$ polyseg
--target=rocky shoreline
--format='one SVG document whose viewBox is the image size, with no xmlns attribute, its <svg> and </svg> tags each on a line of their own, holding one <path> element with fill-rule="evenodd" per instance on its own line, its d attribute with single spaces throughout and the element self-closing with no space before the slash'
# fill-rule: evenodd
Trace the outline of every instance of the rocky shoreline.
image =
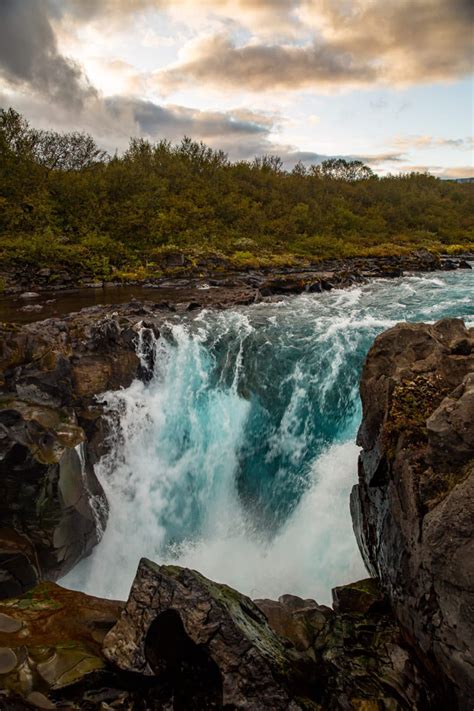
<svg viewBox="0 0 474 711">
<path fill-rule="evenodd" d="M 3 297 L 16 296 L 25 297 L 21 310 L 35 312 L 41 317 L 42 306 L 34 301 L 34 297 L 46 294 L 53 300 L 60 297 L 62 293 L 73 290 L 83 294 L 90 290 L 128 290 L 133 287 L 141 300 L 140 291 L 155 293 L 152 300 L 171 310 L 195 309 L 204 307 L 227 308 L 237 305 L 245 305 L 286 295 L 307 292 L 318 292 L 365 283 L 371 278 L 393 278 L 412 273 L 472 269 L 469 260 L 474 260 L 474 253 L 455 256 L 433 254 L 425 250 L 419 250 L 407 255 L 398 256 L 333 259 L 281 268 L 237 269 L 223 260 L 209 258 L 196 266 L 186 267 L 182 253 L 175 255 L 177 265 L 169 264 L 164 274 L 158 277 L 139 280 L 115 281 L 103 282 L 64 271 L 58 275 L 44 269 L 35 271 L 30 269 L 0 274 L 0 279 L 4 281 Z"/>
<path fill-rule="evenodd" d="M 92 467 L 107 448 L 107 432 L 98 395 L 151 376 L 153 352 L 146 344 L 158 335 L 170 308 L 162 303 L 134 303 L 117 307 L 94 307 L 66 317 L 23 325 L 0 324 L 0 475 L 3 486 L 0 539 L 0 653 L 0 708 L 115 709 L 396 709 L 471 708 L 473 687 L 473 599 L 472 540 L 474 461 L 474 331 L 453 318 L 434 325 L 401 324 L 378 337 L 367 358 L 361 384 L 364 416 L 358 439 L 362 449 L 359 477 L 351 502 L 354 530 L 372 578 L 333 591 L 333 609 L 286 594 L 278 601 L 252 600 L 193 571 L 141 561 L 127 604 L 107 601 L 64 590 L 54 583 L 97 545 L 107 522 L 107 502 Z M 272 277 L 274 294 L 287 293 L 276 277 Z M 288 288 L 307 288 L 288 276 Z"/>
</svg>

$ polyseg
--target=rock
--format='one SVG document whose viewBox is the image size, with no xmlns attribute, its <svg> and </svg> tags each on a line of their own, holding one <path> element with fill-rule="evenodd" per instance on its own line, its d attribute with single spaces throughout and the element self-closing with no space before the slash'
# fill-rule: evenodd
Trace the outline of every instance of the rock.
<svg viewBox="0 0 474 711">
<path fill-rule="evenodd" d="M 317 636 L 325 626 L 328 614 L 320 608 L 315 601 L 303 600 L 290 595 L 285 595 L 277 601 L 265 599 L 253 601 L 265 615 L 272 629 L 281 637 L 291 642 L 297 651 L 307 653 L 314 659 L 314 655 L 312 649 Z"/>
<path fill-rule="evenodd" d="M 108 630 L 116 623 L 123 603 L 99 599 L 76 592 L 66 590 L 53 583 L 42 583 L 25 595 L 0 602 L 1 615 L 7 616 L 17 622 L 17 630 L 8 632 L 0 631 L 0 671 L 2 675 L 2 688 L 10 695 L 5 707 L 0 701 L 0 708 L 56 708 L 55 698 L 64 694 L 63 701 L 57 704 L 62 708 L 72 709 L 90 707 L 82 703 L 76 706 L 69 690 L 82 685 L 78 695 L 82 698 L 88 684 L 104 685 L 106 662 L 101 653 L 101 643 Z"/>
<path fill-rule="evenodd" d="M 57 707 L 62 709 L 100 711 L 110 708 L 159 710 L 168 709 L 295 709 L 384 709 L 426 711 L 433 708 L 454 708 L 451 698 L 444 696 L 435 676 L 425 673 L 404 639 L 390 610 L 342 613 L 292 595 L 256 603 L 226 586 L 213 583 L 194 571 L 142 561 L 127 604 L 101 599 L 66 590 L 53 583 L 43 583 L 21 597 L 0 602 L 0 613 L 17 622 L 16 632 L 0 633 L 0 642 L 5 658 L 0 707 L 5 710 Z M 311 634 L 300 646 L 302 628 Z M 285 618 L 285 636 L 280 638 L 279 627 Z"/>
<path fill-rule="evenodd" d="M 23 306 L 20 311 L 27 312 L 41 312 L 43 309 L 43 305 L 39 304 L 30 304 Z"/>
<path fill-rule="evenodd" d="M 472 265 L 467 261 L 464 259 L 460 260 L 459 261 L 457 267 L 457 268 L 462 269 L 472 269 Z"/>
<path fill-rule="evenodd" d="M 60 320 L 54 319 L 21 327 L 0 323 L 0 474 L 3 495 L 0 504 L 0 596 L 18 595 L 41 579 L 56 579 L 67 572 L 83 557 L 89 554 L 102 535 L 107 519 L 107 505 L 104 494 L 92 467 L 105 449 L 104 440 L 106 429 L 102 420 L 102 406 L 95 401 L 96 396 L 108 390 L 128 386 L 136 376 L 145 377 L 144 368 L 136 352 L 141 315 L 131 315 L 131 308 L 123 316 L 111 309 L 93 308 Z M 151 322 L 148 327 L 151 332 L 157 326 Z"/>
<path fill-rule="evenodd" d="M 8 400 L 0 404 L 0 476 L 2 483 L 3 495 L 0 501 L 0 517 L 2 521 L 0 532 L 0 551 L 6 556 L 0 580 L 0 598 L 20 594 L 37 581 L 44 578 L 56 579 L 67 572 L 96 545 L 105 527 L 107 514 L 107 503 L 101 487 L 83 452 L 84 432 L 65 412 L 17 400 Z M 12 566 L 15 562 L 15 550 L 19 551 L 20 541 L 22 545 L 18 576 Z"/>
<path fill-rule="evenodd" d="M 10 673 L 16 666 L 18 662 L 18 659 L 15 653 L 11 648 L 7 647 L 0 647 L 0 675 L 4 675 Z"/>
<path fill-rule="evenodd" d="M 37 708 L 42 709 L 55 709 L 56 705 L 40 692 L 35 691 L 30 693 L 27 697 L 27 701 L 32 705 Z"/>
<path fill-rule="evenodd" d="M 248 598 L 226 586 L 214 583 L 196 572 L 172 566 L 160 566 L 142 558 L 126 605 L 118 623 L 106 636 L 103 647 L 104 656 L 123 670 L 150 676 L 156 675 L 171 679 L 176 701 L 183 708 L 217 708 L 299 709 L 300 705 L 293 701 L 290 689 L 299 684 L 304 687 L 302 672 L 298 667 L 297 658 L 291 654 L 270 627 L 260 609 Z"/>
<path fill-rule="evenodd" d="M 446 259 L 442 261 L 442 266 L 443 270 L 448 271 L 457 270 L 455 269 L 459 268 L 459 263 L 457 263 L 453 260 L 449 259 Z"/>
<path fill-rule="evenodd" d="M 454 689 L 461 709 L 470 709 L 474 700 L 474 552 L 472 534 L 474 513 L 474 329 L 467 329 L 461 320 L 449 319 L 433 325 L 400 324 L 377 338 L 367 357 L 361 383 L 363 418 L 357 441 L 363 448 L 359 462 L 359 482 L 351 494 L 351 508 L 356 536 L 366 564 L 373 575 L 378 576 L 400 622 L 411 639 L 415 639 L 427 666 L 435 659 L 444 677 L 445 687 Z"/>
<path fill-rule="evenodd" d="M 44 278 L 48 278 L 50 277 L 52 273 L 51 269 L 47 268 L 43 268 L 39 270 L 38 269 L 37 276 Z"/>
<path fill-rule="evenodd" d="M 372 577 L 367 579 L 343 586 L 334 588 L 332 592 L 333 596 L 333 607 L 335 612 L 350 613 L 357 613 L 382 612 L 387 611 L 387 604 L 385 599 L 379 588 L 378 581 Z"/>
<path fill-rule="evenodd" d="M 4 613 L 0 613 L 0 633 L 9 634 L 17 632 L 23 627 L 20 621 L 16 620 L 9 615 Z"/>
</svg>

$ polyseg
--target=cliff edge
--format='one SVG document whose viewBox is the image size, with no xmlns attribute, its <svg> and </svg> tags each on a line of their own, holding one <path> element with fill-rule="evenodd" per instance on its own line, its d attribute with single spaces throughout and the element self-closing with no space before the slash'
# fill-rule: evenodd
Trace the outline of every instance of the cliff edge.
<svg viewBox="0 0 474 711">
<path fill-rule="evenodd" d="M 454 687 L 461 708 L 472 708 L 474 689 L 474 547 L 472 535 L 474 514 L 474 328 L 468 329 L 461 320 L 447 319 L 432 325 L 402 323 L 382 334 L 376 339 L 367 357 L 361 380 L 363 418 L 357 441 L 362 448 L 359 463 L 359 482 L 351 493 L 351 509 L 355 533 L 366 564 L 371 574 L 378 577 L 401 625 L 415 644 L 427 667 L 438 667 L 444 676 L 446 684 Z"/>
</svg>

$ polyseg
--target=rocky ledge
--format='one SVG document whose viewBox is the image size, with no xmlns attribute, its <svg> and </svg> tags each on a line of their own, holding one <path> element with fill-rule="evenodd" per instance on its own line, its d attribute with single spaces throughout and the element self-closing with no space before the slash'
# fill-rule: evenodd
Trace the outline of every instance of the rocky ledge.
<svg viewBox="0 0 474 711">
<path fill-rule="evenodd" d="M 0 324 L 0 479 L 2 483 L 2 497 L 0 503 L 0 598 L 20 594 L 42 580 L 55 580 L 67 572 L 98 543 L 107 522 L 107 501 L 92 467 L 103 452 L 106 432 L 101 403 L 95 398 L 106 391 L 128 386 L 136 376 L 146 378 L 152 365 L 147 359 L 145 342 L 142 359 L 137 354 L 138 339 L 158 330 L 159 316 L 142 306 L 134 304 L 117 311 L 102 308 L 88 309 L 61 320 L 53 319 L 20 327 L 13 324 Z M 150 318 L 148 330 L 142 331 L 144 315 Z"/>
<path fill-rule="evenodd" d="M 224 258 L 211 255 L 196 261 L 179 252 L 167 254 L 171 261 L 162 265 L 157 276 L 150 275 L 145 279 L 128 279 L 124 281 L 99 281 L 91 274 L 82 274 L 65 271 L 54 273 L 49 269 L 39 269 L 35 271 L 31 267 L 0 273 L 0 279 L 5 285 L 3 291 L 5 295 L 20 294 L 25 300 L 22 310 L 35 314 L 42 310 L 41 304 L 28 299 L 44 292 L 55 298 L 57 292 L 74 289 L 126 287 L 139 287 L 155 289 L 159 299 L 161 294 L 163 303 L 173 309 L 178 304 L 186 304 L 191 307 L 209 306 L 226 308 L 235 304 L 246 304 L 280 295 L 308 292 L 320 292 L 367 282 L 370 278 L 392 278 L 418 272 L 447 271 L 472 268 L 470 262 L 474 257 L 474 253 L 455 256 L 433 254 L 423 248 L 405 255 L 378 257 L 357 257 L 342 259 L 329 259 L 314 261 L 296 260 L 293 266 L 275 267 L 236 266 Z M 202 289 L 203 283 L 208 288 Z"/>
<path fill-rule="evenodd" d="M 253 601 L 229 587 L 212 582 L 195 571 L 171 566 L 159 566 L 145 559 L 140 563 L 127 604 L 102 600 L 65 590 L 53 583 L 43 583 L 24 596 L 0 602 L 0 673 L 3 689 L 0 693 L 0 708 L 10 711 L 32 709 L 59 709 L 97 711 L 114 709 L 171 710 L 238 709 L 284 711 L 411 709 L 454 708 L 434 674 L 427 672 L 415 656 L 372 579 L 334 590 L 334 609 L 287 594 L 278 601 L 262 600 Z"/>
<path fill-rule="evenodd" d="M 369 572 L 378 577 L 399 621 L 416 645 L 426 666 L 436 668 L 444 675 L 445 685 L 454 687 L 461 708 L 472 709 L 474 698 L 474 542 L 472 532 L 474 517 L 474 329 L 467 329 L 462 320 L 440 321 L 434 325 L 400 324 L 379 336 L 368 354 L 361 381 L 363 420 L 357 439 L 362 451 L 359 463 L 359 482 L 352 492 L 351 507 L 356 536 Z"/>
</svg>

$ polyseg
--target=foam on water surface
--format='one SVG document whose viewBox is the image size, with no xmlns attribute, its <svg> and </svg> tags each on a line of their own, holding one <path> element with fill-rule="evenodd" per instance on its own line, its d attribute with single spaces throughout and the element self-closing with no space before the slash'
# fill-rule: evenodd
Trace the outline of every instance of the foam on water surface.
<svg viewBox="0 0 474 711">
<path fill-rule="evenodd" d="M 328 603 L 331 587 L 366 575 L 353 535 L 349 509 L 349 493 L 357 478 L 357 448 L 354 441 L 360 417 L 358 386 L 363 360 L 375 336 L 401 320 L 432 320 L 455 315 L 474 322 L 474 278 L 471 271 L 378 281 L 348 290 L 312 294 L 221 312 L 201 312 L 196 318 L 170 320 L 156 344 L 156 368 L 150 383 L 135 382 L 127 389 L 105 395 L 102 400 L 115 424 L 111 450 L 95 468 L 110 502 L 110 519 L 102 540 L 92 555 L 61 581 L 64 585 L 111 598 L 126 598 L 140 557 L 192 567 L 215 580 L 225 582 L 254 597 L 275 597 L 287 591 Z"/>
</svg>

